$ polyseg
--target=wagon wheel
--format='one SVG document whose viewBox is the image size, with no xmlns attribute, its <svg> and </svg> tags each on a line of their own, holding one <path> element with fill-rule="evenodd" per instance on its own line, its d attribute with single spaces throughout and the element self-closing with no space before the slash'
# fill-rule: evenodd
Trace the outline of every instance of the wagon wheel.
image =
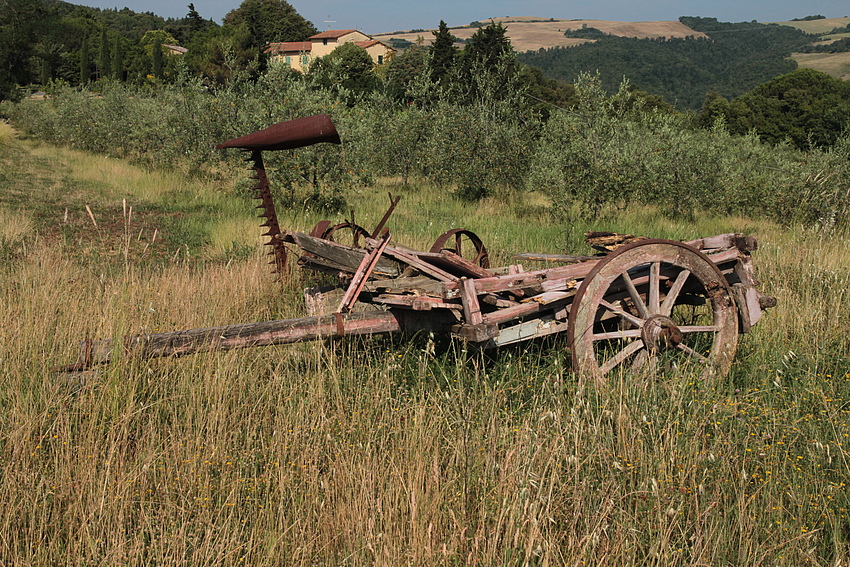
<svg viewBox="0 0 850 567">
<path fill-rule="evenodd" d="M 480 238 L 473 232 L 461 228 L 448 230 L 440 236 L 431 247 L 430 252 L 437 253 L 446 250 L 450 251 L 484 268 L 490 268 L 489 258 L 487 250 Z"/>
<path fill-rule="evenodd" d="M 628 370 L 678 369 L 687 366 L 699 366 L 702 377 L 713 374 L 724 376 L 728 373 L 736 350 L 738 325 L 736 306 L 725 278 L 714 264 L 703 254 L 679 242 L 663 240 L 645 240 L 623 246 L 599 262 L 583 281 L 574 299 L 569 319 L 568 336 L 572 349 L 573 367 L 579 374 L 600 379 L 617 368 Z"/>
<path fill-rule="evenodd" d="M 363 239 L 371 237 L 370 233 L 364 228 L 348 221 L 328 227 L 322 234 L 321 238 L 357 248 L 362 248 L 361 241 Z"/>
</svg>

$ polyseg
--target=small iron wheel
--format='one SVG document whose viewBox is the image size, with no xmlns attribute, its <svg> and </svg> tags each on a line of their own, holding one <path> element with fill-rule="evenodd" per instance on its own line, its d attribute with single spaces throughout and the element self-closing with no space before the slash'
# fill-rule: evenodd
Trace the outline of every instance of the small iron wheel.
<svg viewBox="0 0 850 567">
<path fill-rule="evenodd" d="M 569 318 L 568 339 L 572 349 L 573 369 L 581 375 L 601 380 L 617 369 L 636 372 L 661 370 L 676 371 L 695 366 L 701 376 L 725 376 L 729 371 L 736 351 L 738 326 L 737 309 L 726 279 L 712 261 L 698 251 L 680 242 L 661 240 L 645 240 L 623 246 L 600 261 L 582 282 L 573 301 Z"/>
<path fill-rule="evenodd" d="M 440 236 L 431 247 L 430 252 L 435 253 L 446 251 L 450 251 L 460 256 L 485 269 L 490 267 L 489 256 L 486 248 L 480 238 L 474 232 L 459 228 L 447 231 Z"/>
<path fill-rule="evenodd" d="M 370 233 L 364 228 L 348 221 L 328 227 L 323 233 L 321 238 L 357 248 L 362 248 L 365 244 L 364 239 L 371 237 Z"/>
</svg>

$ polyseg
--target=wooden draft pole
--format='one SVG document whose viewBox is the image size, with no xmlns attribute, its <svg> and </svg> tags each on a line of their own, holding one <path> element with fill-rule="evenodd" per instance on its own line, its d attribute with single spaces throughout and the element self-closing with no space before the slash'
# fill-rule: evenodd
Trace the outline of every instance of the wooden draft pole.
<svg viewBox="0 0 850 567">
<path fill-rule="evenodd" d="M 110 363 L 122 357 L 153 358 L 171 356 L 182 356 L 200 352 L 219 351 L 302 342 L 336 337 L 419 331 L 448 332 L 457 319 L 449 313 L 434 312 L 428 317 L 419 317 L 401 310 L 354 312 L 342 315 L 338 313 L 320 316 L 231 325 L 154 334 L 138 335 L 96 340 L 87 339 L 81 342 L 79 362 L 62 369 L 69 371 L 83 370 L 96 365 Z"/>
</svg>

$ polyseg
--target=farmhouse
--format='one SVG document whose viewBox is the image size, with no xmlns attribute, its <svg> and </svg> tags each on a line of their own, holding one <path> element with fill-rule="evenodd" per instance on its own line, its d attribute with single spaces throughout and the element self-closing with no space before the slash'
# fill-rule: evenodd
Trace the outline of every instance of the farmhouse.
<svg viewBox="0 0 850 567">
<path fill-rule="evenodd" d="M 174 45 L 162 44 L 162 48 L 166 50 L 166 52 L 172 55 L 183 55 L 187 53 L 188 49 L 184 47 Z"/>
<path fill-rule="evenodd" d="M 271 43 L 265 48 L 265 52 L 270 53 L 273 60 L 284 59 L 286 63 L 294 69 L 302 72 L 308 68 L 311 61 L 329 54 L 338 47 L 346 43 L 352 43 L 366 50 L 376 65 L 384 64 L 395 53 L 394 49 L 353 28 L 344 30 L 331 30 L 311 36 L 306 42 L 289 42 Z"/>
</svg>

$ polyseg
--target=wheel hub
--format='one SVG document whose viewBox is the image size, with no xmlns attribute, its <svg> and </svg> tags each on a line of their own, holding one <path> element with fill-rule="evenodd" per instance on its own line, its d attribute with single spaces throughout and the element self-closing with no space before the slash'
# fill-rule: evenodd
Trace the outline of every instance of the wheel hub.
<svg viewBox="0 0 850 567">
<path fill-rule="evenodd" d="M 663 351 L 676 348 L 683 341 L 683 334 L 670 318 L 662 315 L 655 315 L 646 320 L 641 330 L 642 334 L 642 339 L 647 349 L 653 352 Z"/>
</svg>

